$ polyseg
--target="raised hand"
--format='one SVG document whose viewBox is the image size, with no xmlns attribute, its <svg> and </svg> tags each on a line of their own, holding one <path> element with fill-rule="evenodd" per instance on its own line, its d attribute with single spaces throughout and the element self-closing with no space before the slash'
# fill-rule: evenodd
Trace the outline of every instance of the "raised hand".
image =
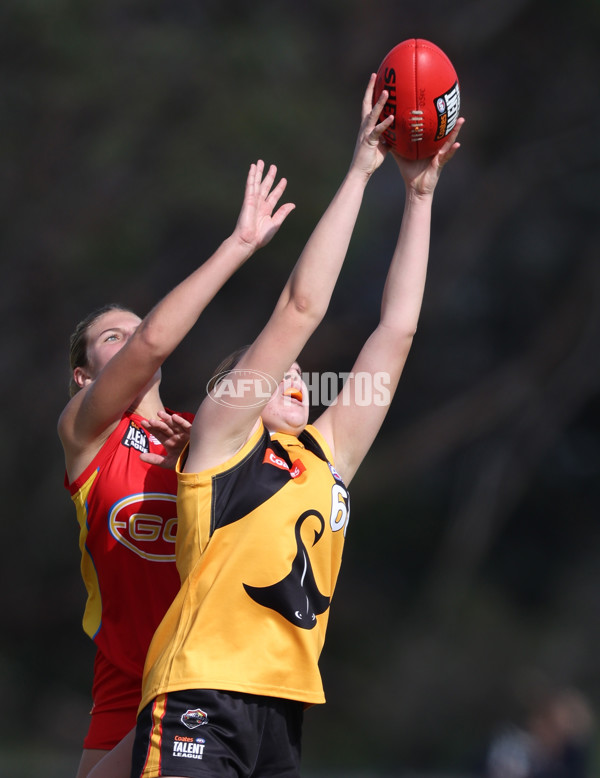
<svg viewBox="0 0 600 778">
<path fill-rule="evenodd" d="M 165 456 L 151 453 L 145 454 L 141 452 L 140 457 L 142 461 L 169 469 L 174 469 L 178 458 L 189 438 L 191 423 L 178 414 L 172 414 L 160 410 L 156 418 L 142 420 L 141 424 L 146 430 L 160 441 L 167 452 Z"/>
<path fill-rule="evenodd" d="M 361 115 L 362 119 L 352 161 L 351 168 L 360 170 L 369 176 L 381 165 L 389 150 L 382 138 L 383 134 L 393 122 L 394 116 L 390 115 L 378 124 L 379 119 L 384 106 L 390 94 L 385 89 L 382 93 L 373 106 L 373 93 L 377 74 L 373 73 L 370 77 L 368 85 L 363 98 Z"/>
<path fill-rule="evenodd" d="M 433 194 L 443 168 L 452 158 L 461 145 L 456 140 L 465 121 L 462 117 L 457 120 L 456 125 L 444 144 L 434 156 L 420 160 L 409 160 L 400 156 L 396 152 L 392 152 L 408 189 L 412 189 L 418 196 L 429 195 Z"/>
<path fill-rule="evenodd" d="M 253 251 L 267 244 L 278 230 L 285 219 L 296 206 L 291 203 L 284 204 L 274 211 L 287 185 L 287 180 L 283 178 L 273 187 L 278 167 L 271 165 L 263 179 L 265 164 L 262 159 L 251 165 L 247 178 L 243 204 L 235 230 L 239 240 Z"/>
</svg>

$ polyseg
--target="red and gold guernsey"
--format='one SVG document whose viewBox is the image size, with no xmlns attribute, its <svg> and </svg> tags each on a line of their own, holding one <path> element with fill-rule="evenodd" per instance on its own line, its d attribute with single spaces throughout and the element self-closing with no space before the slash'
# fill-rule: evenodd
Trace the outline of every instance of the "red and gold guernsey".
<svg viewBox="0 0 600 778">
<path fill-rule="evenodd" d="M 176 690 L 205 688 L 243 692 L 302 701 L 307 705 L 325 702 L 318 662 L 325 638 L 329 609 L 341 562 L 345 533 L 349 518 L 349 494 L 332 464 L 331 450 L 316 428 L 309 425 L 298 438 L 280 433 L 270 436 L 262 425 L 240 451 L 224 464 L 200 473 L 179 473 L 177 557 L 182 587 L 155 634 L 146 660 L 141 708 L 159 694 Z"/>
<path fill-rule="evenodd" d="M 155 629 L 179 589 L 180 582 L 175 563 L 175 544 L 177 525 L 176 497 L 177 477 L 174 471 L 147 464 L 140 460 L 140 452 L 164 453 L 163 445 L 140 426 L 141 416 L 127 412 L 94 459 L 81 475 L 71 483 L 65 482 L 76 508 L 80 528 L 81 572 L 87 591 L 87 599 L 82 626 L 109 662 L 128 676 L 141 679 L 147 649 Z"/>
</svg>

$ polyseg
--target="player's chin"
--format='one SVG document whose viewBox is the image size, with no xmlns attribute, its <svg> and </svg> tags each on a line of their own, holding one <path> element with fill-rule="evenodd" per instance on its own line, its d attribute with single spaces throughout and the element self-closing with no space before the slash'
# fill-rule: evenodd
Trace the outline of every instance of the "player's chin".
<svg viewBox="0 0 600 778">
<path fill-rule="evenodd" d="M 290 406 L 276 413 L 272 413 L 268 407 L 263 412 L 262 416 L 263 422 L 268 429 L 286 434 L 299 435 L 302 431 L 308 422 L 308 408 L 305 408 L 298 403 L 296 407 Z"/>
<path fill-rule="evenodd" d="M 308 422 L 308 410 L 301 407 L 299 407 L 292 412 L 287 414 L 284 418 L 284 422 L 289 428 L 289 429 L 294 431 L 294 434 L 300 434 Z"/>
<path fill-rule="evenodd" d="M 291 433 L 297 436 L 304 430 L 308 422 L 308 409 L 303 406 L 298 406 L 298 408 L 293 410 L 296 412 L 286 414 L 285 422 L 288 426 Z"/>
</svg>

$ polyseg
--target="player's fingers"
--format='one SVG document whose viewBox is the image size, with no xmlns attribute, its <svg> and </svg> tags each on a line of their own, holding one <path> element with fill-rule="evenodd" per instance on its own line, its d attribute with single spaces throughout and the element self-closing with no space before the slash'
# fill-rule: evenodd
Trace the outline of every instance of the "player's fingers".
<svg viewBox="0 0 600 778">
<path fill-rule="evenodd" d="M 394 115 L 390 113 L 383 121 L 376 125 L 373 129 L 373 134 L 377 134 L 377 136 L 381 136 L 388 128 L 393 123 L 394 119 Z"/>
<path fill-rule="evenodd" d="M 162 466 L 165 460 L 165 458 L 157 454 L 149 453 L 140 453 L 140 460 L 148 464 Z"/>
<path fill-rule="evenodd" d="M 245 198 L 249 197 L 253 195 L 255 191 L 255 184 L 257 172 L 257 167 L 256 163 L 252 163 L 249 169 L 246 181 L 245 190 Z"/>
<path fill-rule="evenodd" d="M 251 184 L 251 194 L 256 195 L 259 193 L 263 174 L 264 170 L 264 161 L 260 159 L 254 164 L 253 178 Z"/>
<path fill-rule="evenodd" d="M 184 430 L 189 430 L 193 424 L 191 422 L 178 414 L 174 413 L 171 418 Z"/>
<path fill-rule="evenodd" d="M 261 183 L 260 188 L 261 193 L 264 198 L 268 196 L 276 176 L 277 172 L 277 167 L 273 164 L 269 166 L 269 167 L 265 176 Z"/>
<path fill-rule="evenodd" d="M 278 201 L 281 197 L 287 186 L 287 179 L 283 177 L 280 180 L 270 193 L 266 199 L 267 203 L 273 208 Z"/>
<path fill-rule="evenodd" d="M 449 149 L 453 146 L 456 141 L 458 136 L 465 121 L 464 117 L 459 117 L 454 128 L 448 136 L 446 143 L 443 145 L 441 150 L 444 151 Z"/>
<path fill-rule="evenodd" d="M 380 119 L 381 113 L 387 101 L 389 96 L 389 92 L 387 90 L 383 90 L 376 103 L 372 107 L 371 111 L 369 113 L 368 120 L 372 125 L 376 125 Z"/>
<path fill-rule="evenodd" d="M 460 147 L 461 143 L 455 141 L 465 121 L 462 117 L 458 119 L 455 127 L 448 137 L 447 141 L 444 144 L 439 151 L 437 155 L 440 165 L 443 165 L 450 161 Z"/>
<path fill-rule="evenodd" d="M 369 80 L 363 99 L 362 108 L 362 112 L 363 118 L 367 116 L 371 111 L 373 107 L 373 96 L 376 79 L 376 74 L 372 73 Z"/>
<path fill-rule="evenodd" d="M 270 221 L 278 228 L 292 211 L 296 208 L 295 204 L 291 203 L 286 203 L 279 208 L 273 215 Z"/>
<path fill-rule="evenodd" d="M 163 430 L 168 429 L 167 423 L 159 418 L 150 418 L 148 419 L 142 419 L 141 424 L 145 429 L 150 430 Z"/>
</svg>

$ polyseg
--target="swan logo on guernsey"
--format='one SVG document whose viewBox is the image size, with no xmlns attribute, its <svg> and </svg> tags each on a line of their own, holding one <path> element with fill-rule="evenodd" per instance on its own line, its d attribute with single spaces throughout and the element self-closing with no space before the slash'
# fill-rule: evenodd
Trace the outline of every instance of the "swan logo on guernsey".
<svg viewBox="0 0 600 778">
<path fill-rule="evenodd" d="M 117 542 L 144 559 L 154 562 L 175 562 L 175 546 L 177 527 L 176 504 L 176 496 L 165 493 L 139 493 L 125 497 L 114 504 L 109 512 L 108 521 L 110 533 Z"/>
<path fill-rule="evenodd" d="M 202 759 L 205 746 L 205 739 L 201 738 L 195 738 L 183 736 L 175 736 L 173 744 L 173 757 L 179 757 L 197 759 Z"/>
</svg>

